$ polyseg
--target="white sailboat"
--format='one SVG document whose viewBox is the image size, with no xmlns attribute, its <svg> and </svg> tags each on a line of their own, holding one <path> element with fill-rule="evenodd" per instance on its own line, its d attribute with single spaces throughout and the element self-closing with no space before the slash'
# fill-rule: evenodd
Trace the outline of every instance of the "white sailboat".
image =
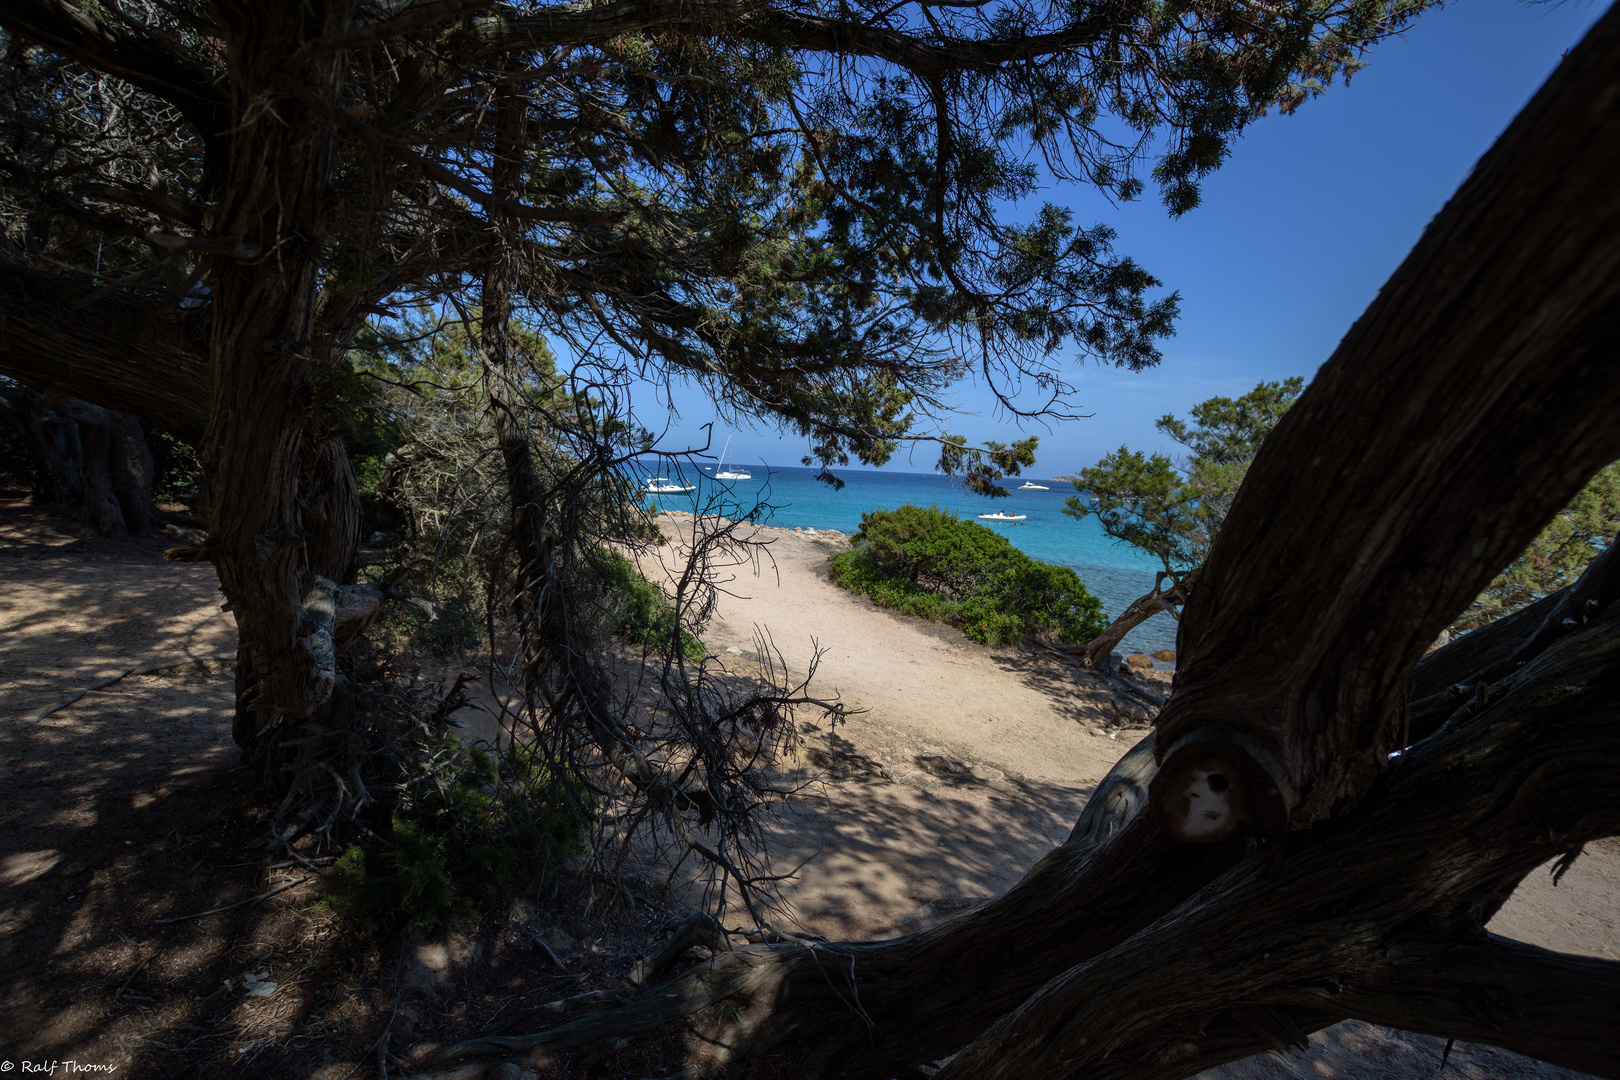
<svg viewBox="0 0 1620 1080">
<path fill-rule="evenodd" d="M 686 493 L 695 490 L 695 486 L 683 486 L 666 478 L 660 477 L 649 478 L 645 490 L 650 493 L 661 494 Z"/>
<path fill-rule="evenodd" d="M 728 470 L 725 464 L 733 436 L 728 436 L 728 440 L 722 452 L 717 470 L 713 475 L 716 479 L 727 480 L 744 480 L 751 479 L 751 473 L 745 470 L 735 466 Z"/>
</svg>

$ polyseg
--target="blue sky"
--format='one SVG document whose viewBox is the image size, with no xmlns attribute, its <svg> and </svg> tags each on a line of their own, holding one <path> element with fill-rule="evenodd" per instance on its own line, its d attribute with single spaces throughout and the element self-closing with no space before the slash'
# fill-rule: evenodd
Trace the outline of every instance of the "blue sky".
<svg viewBox="0 0 1620 1080">
<path fill-rule="evenodd" d="M 1404 37 L 1383 44 L 1348 88 L 1340 85 L 1288 117 L 1268 116 L 1251 127 L 1222 169 L 1204 184 L 1202 206 L 1173 222 L 1152 197 L 1113 208 L 1088 188 L 1054 187 L 1040 197 L 1074 207 L 1077 222 L 1107 221 L 1118 230 L 1117 250 L 1132 256 L 1182 296 L 1182 317 L 1157 369 L 1139 374 L 1099 367 L 1069 368 L 1079 407 L 1093 418 L 1026 430 L 1041 437 L 1036 476 L 1075 472 L 1123 443 L 1142 449 L 1171 448 L 1153 429 L 1153 419 L 1218 394 L 1240 394 L 1261 381 L 1314 373 L 1478 159 L 1608 4 L 1575 2 L 1526 4 L 1503 0 L 1462 0 L 1423 15 Z M 736 432 L 731 457 L 744 463 L 798 464 L 803 441 L 767 428 Z M 956 398 L 962 414 L 952 426 L 972 439 L 1016 437 L 1019 430 L 995 414 L 982 387 L 965 384 Z M 676 388 L 669 445 L 686 436 L 701 440 L 700 426 L 714 417 L 697 392 Z M 909 461 L 903 451 L 888 468 L 931 472 L 934 455 L 923 447 Z M 636 401 L 644 422 L 663 426 L 650 398 Z"/>
</svg>

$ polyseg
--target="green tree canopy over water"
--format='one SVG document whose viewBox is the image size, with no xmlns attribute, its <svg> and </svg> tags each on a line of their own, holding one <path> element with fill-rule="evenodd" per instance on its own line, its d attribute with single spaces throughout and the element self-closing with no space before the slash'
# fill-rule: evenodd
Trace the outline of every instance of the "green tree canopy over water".
<svg viewBox="0 0 1620 1080">
<path fill-rule="evenodd" d="M 1155 422 L 1158 430 L 1188 449 L 1190 455 L 1179 462 L 1162 453 L 1144 454 L 1124 446 L 1083 471 L 1074 482 L 1082 494 L 1067 498 L 1065 513 L 1078 519 L 1094 515 L 1108 534 L 1159 558 L 1166 573 L 1179 580 L 1202 563 L 1252 461 L 1268 433 L 1303 390 L 1304 378 L 1295 376 L 1279 382 L 1264 382 L 1238 398 L 1214 397 L 1191 408 L 1189 421 L 1168 414 Z"/>
</svg>

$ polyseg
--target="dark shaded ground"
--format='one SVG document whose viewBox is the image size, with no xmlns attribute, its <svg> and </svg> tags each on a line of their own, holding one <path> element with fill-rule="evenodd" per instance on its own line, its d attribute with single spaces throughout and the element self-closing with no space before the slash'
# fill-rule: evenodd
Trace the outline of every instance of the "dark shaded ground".
<svg viewBox="0 0 1620 1080">
<path fill-rule="evenodd" d="M 439 1043 L 478 1032 L 503 1013 L 588 990 L 617 987 L 665 917 L 649 910 L 608 916 L 606 903 L 573 890 L 465 921 L 442 940 L 381 943 L 342 927 L 317 901 L 320 876 L 255 847 L 267 810 L 230 739 L 231 665 L 211 660 L 122 680 L 36 722 L 38 710 L 99 679 L 144 661 L 231 652 L 235 629 L 211 602 L 211 571 L 162 561 L 160 539 L 121 544 L 79 536 L 74 526 L 11 498 L 0 498 L 0 847 L 0 1062 L 113 1066 L 125 1076 L 376 1076 L 375 1049 L 386 1028 L 391 1052 L 408 1064 Z M 564 1075 L 661 1075 L 679 1068 L 678 1049 L 635 1044 L 552 1063 Z M 238 904 L 295 881 L 302 883 L 257 902 L 174 924 L 153 921 Z M 546 936 L 564 969 L 536 941 Z"/>
</svg>

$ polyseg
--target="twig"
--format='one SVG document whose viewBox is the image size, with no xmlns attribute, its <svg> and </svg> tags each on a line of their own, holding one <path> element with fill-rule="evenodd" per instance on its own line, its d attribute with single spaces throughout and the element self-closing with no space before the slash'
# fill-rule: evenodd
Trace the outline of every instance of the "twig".
<svg viewBox="0 0 1620 1080">
<path fill-rule="evenodd" d="M 496 1030 L 501 1032 L 510 1031 L 533 1020 L 557 1017 L 584 1007 L 605 1003 L 625 1004 L 627 999 L 616 990 L 595 990 L 530 1008 L 510 1019 Z M 485 1024 L 486 1030 L 492 1025 Z"/>
<path fill-rule="evenodd" d="M 537 936 L 533 937 L 535 943 L 539 945 L 555 965 L 561 970 L 566 971 L 567 967 L 565 963 L 551 947 L 547 942 Z"/>
<path fill-rule="evenodd" d="M 378 1042 L 376 1049 L 376 1056 L 378 1075 L 378 1080 L 387 1080 L 387 1063 L 391 1034 L 391 1028 L 397 1013 L 401 990 L 401 985 L 396 982 L 396 993 L 392 1011 Z"/>
<path fill-rule="evenodd" d="M 154 952 L 141 961 L 115 993 L 115 1000 L 123 1001 L 123 995 L 133 980 L 146 965 L 152 959 L 158 954 Z"/>
<path fill-rule="evenodd" d="M 230 910 L 241 906 L 255 904 L 262 900 L 312 880 L 315 875 L 309 875 L 277 887 L 257 896 L 224 906 L 193 914 L 153 920 L 154 924 L 176 923 Z"/>
<path fill-rule="evenodd" d="M 229 653 L 218 653 L 201 656 L 162 660 L 132 667 L 119 674 L 105 678 L 77 691 L 34 714 L 30 719 L 35 722 L 40 722 L 54 713 L 72 704 L 90 692 L 101 689 L 134 675 L 143 675 L 210 660 L 233 660 L 236 655 L 234 651 Z"/>
</svg>

